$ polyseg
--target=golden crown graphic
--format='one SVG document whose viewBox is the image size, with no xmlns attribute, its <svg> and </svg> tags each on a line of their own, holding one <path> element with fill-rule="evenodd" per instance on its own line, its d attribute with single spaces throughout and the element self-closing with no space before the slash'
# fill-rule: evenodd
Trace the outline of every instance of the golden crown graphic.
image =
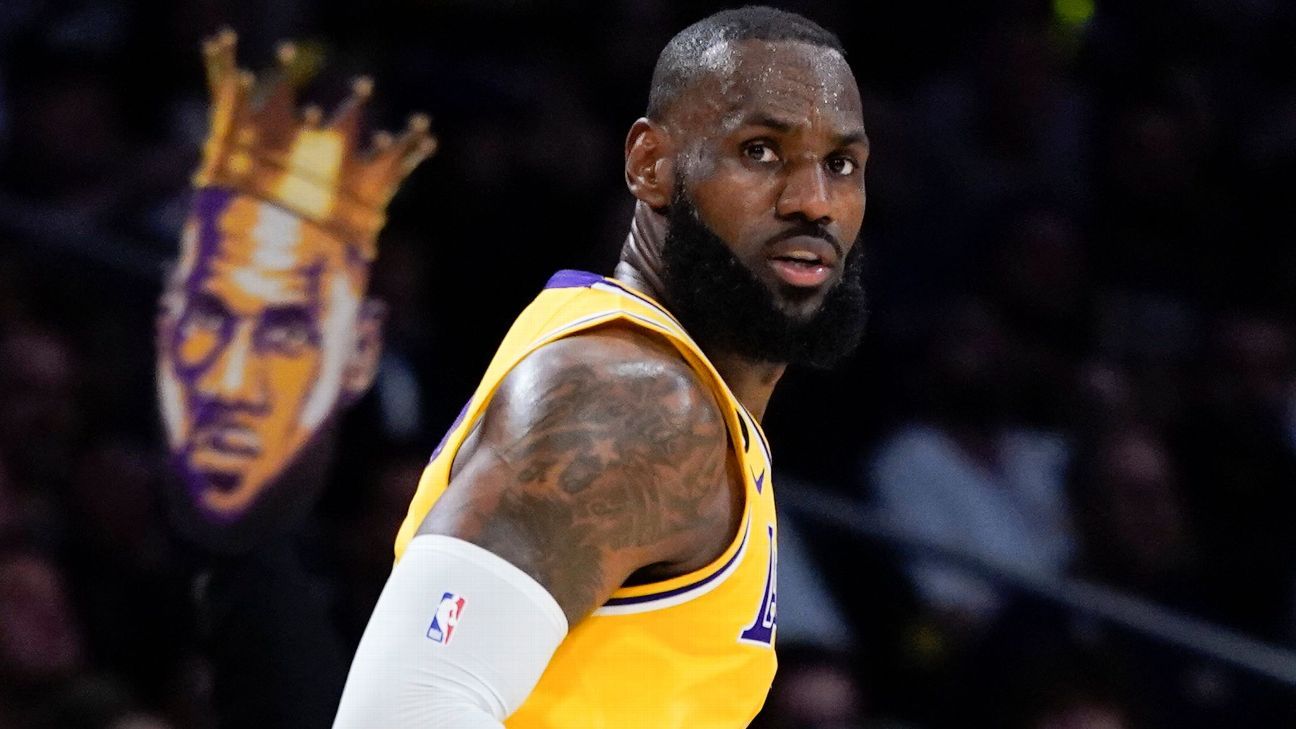
<svg viewBox="0 0 1296 729">
<path fill-rule="evenodd" d="M 386 221 L 385 208 L 405 177 L 437 148 L 436 140 L 429 132 L 429 119 L 422 114 L 411 116 L 407 129 L 398 137 L 385 132 L 376 133 L 367 149 L 361 149 L 360 135 L 363 109 L 374 84 L 367 76 L 355 79 L 349 96 L 325 123 L 319 106 L 307 106 L 299 112 L 291 70 L 298 51 L 290 42 L 278 47 L 279 72 L 260 84 L 251 72 L 237 68 L 235 53 L 237 38 L 233 30 L 225 30 L 204 43 L 205 64 L 212 101 L 209 136 L 205 142 L 201 166 L 192 178 L 195 187 L 226 187 L 282 207 L 318 225 L 341 240 L 356 247 L 367 262 L 376 258 L 376 236 Z"/>
</svg>

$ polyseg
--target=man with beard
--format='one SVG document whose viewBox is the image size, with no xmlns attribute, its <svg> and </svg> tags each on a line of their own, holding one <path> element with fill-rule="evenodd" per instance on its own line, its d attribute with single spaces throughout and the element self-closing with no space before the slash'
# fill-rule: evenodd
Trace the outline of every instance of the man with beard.
<svg viewBox="0 0 1296 729">
<path fill-rule="evenodd" d="M 763 7 L 716 13 L 672 38 L 656 63 L 647 116 L 633 123 L 626 144 L 626 180 L 638 203 L 615 275 L 560 271 L 513 325 L 473 396 L 431 457 L 396 543 L 397 562 L 354 659 L 335 727 L 745 727 L 761 707 L 775 671 L 776 530 L 768 448 L 759 425 L 774 386 L 790 362 L 828 366 L 855 348 L 863 326 L 859 235 L 865 204 L 863 166 L 868 150 L 856 85 L 836 37 L 800 16 Z"/>
</svg>

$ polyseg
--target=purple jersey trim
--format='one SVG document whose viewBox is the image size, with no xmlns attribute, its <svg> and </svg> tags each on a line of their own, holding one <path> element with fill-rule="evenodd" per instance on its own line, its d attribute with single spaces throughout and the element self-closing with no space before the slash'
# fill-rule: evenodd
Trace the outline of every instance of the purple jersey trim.
<svg viewBox="0 0 1296 729">
<path fill-rule="evenodd" d="M 708 584 L 727 572 L 730 566 L 743 554 L 746 541 L 750 530 L 745 529 L 743 539 L 735 553 L 724 565 L 707 576 L 687 585 L 666 591 L 631 597 L 611 598 L 604 603 L 604 607 L 610 607 L 641 604 L 647 602 L 673 597 L 680 594 L 694 590 Z"/>
<path fill-rule="evenodd" d="M 557 272 L 549 279 L 544 288 L 551 289 L 589 287 L 598 283 L 602 283 L 618 290 L 645 304 L 666 316 L 672 321 L 678 325 L 678 321 L 667 309 L 643 295 L 623 285 L 617 281 L 594 273 L 570 269 L 565 269 Z"/>
<path fill-rule="evenodd" d="M 587 287 L 604 280 L 604 276 L 584 271 L 565 269 L 557 272 L 549 279 L 544 288 L 546 289 Z"/>
<path fill-rule="evenodd" d="M 451 435 L 462 423 L 473 401 L 469 399 L 462 408 L 450 427 L 445 433 L 443 437 L 434 450 L 429 460 L 429 463 L 436 460 L 443 450 L 447 443 Z"/>
</svg>

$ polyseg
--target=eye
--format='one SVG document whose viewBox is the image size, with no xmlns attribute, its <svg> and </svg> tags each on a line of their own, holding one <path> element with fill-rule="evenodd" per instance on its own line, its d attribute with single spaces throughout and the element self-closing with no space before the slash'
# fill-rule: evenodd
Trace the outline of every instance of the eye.
<svg viewBox="0 0 1296 729">
<path fill-rule="evenodd" d="M 743 147 L 743 151 L 745 155 L 754 161 L 761 163 L 770 163 L 778 160 L 778 156 L 770 145 L 761 141 L 749 143 Z"/>
<path fill-rule="evenodd" d="M 291 356 L 299 355 L 305 348 L 315 345 L 317 338 L 315 329 L 309 315 L 297 312 L 269 312 L 257 333 L 257 343 L 260 348 Z"/>
<path fill-rule="evenodd" d="M 284 324 L 270 327 L 263 332 L 262 341 L 266 346 L 282 352 L 295 352 L 306 346 L 310 340 L 309 332 L 305 327 L 298 324 Z"/>
<path fill-rule="evenodd" d="M 190 316 L 185 319 L 185 330 L 192 332 L 208 332 L 212 333 L 220 331 L 222 327 L 223 317 L 218 313 L 207 311 L 193 311 Z"/>
<path fill-rule="evenodd" d="M 223 328 L 229 314 L 218 302 L 206 297 L 199 297 L 192 300 L 183 317 L 182 329 L 188 334 L 209 333 L 219 333 Z"/>
<path fill-rule="evenodd" d="M 828 168 L 833 174 L 841 176 L 849 176 L 857 169 L 858 165 L 854 160 L 848 157 L 840 156 L 831 158 L 828 162 Z"/>
<path fill-rule="evenodd" d="M 300 323 L 290 322 L 285 322 L 266 327 L 260 332 L 259 343 L 263 348 L 288 355 L 296 355 L 311 343 L 311 334 L 307 326 Z"/>
</svg>

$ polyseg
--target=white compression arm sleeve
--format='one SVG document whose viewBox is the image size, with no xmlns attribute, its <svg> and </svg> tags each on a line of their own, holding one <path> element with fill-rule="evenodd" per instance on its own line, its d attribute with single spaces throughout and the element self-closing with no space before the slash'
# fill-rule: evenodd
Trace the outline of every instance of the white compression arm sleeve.
<svg viewBox="0 0 1296 729">
<path fill-rule="evenodd" d="M 482 548 L 459 539 L 438 535 L 419 535 L 411 541 L 380 596 L 354 658 L 333 729 L 502 729 L 502 721 L 520 706 L 533 689 L 568 629 L 566 618 L 556 601 L 540 584 L 512 564 Z"/>
</svg>

